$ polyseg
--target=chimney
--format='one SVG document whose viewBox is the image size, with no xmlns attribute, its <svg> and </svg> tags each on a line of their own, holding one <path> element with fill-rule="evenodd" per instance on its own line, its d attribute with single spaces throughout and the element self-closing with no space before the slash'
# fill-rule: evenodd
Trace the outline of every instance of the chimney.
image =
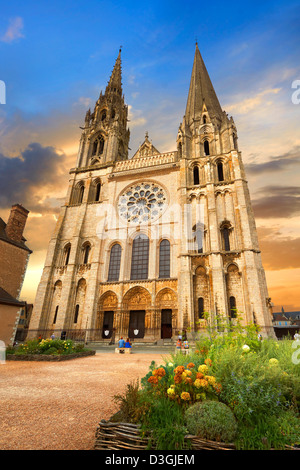
<svg viewBox="0 0 300 470">
<path fill-rule="evenodd" d="M 29 211 L 25 209 L 22 205 L 18 204 L 12 205 L 12 207 L 8 221 L 6 227 L 6 233 L 9 238 L 16 242 L 22 242 L 23 233 L 27 219 Z"/>
</svg>

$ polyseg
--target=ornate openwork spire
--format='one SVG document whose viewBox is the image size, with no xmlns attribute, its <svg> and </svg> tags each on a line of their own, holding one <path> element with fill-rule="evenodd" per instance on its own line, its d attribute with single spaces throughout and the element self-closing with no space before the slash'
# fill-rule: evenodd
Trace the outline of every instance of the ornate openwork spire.
<svg viewBox="0 0 300 470">
<path fill-rule="evenodd" d="M 112 92 L 117 93 L 122 96 L 122 78 L 121 57 L 121 47 L 120 47 L 118 56 L 116 60 L 115 65 L 113 70 L 105 92 L 107 94 L 108 92 Z"/>
</svg>

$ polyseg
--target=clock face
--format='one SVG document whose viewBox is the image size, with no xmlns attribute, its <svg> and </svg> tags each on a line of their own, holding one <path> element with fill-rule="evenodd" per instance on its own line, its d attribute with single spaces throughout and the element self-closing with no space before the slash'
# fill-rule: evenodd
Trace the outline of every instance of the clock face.
<svg viewBox="0 0 300 470">
<path fill-rule="evenodd" d="M 154 221 L 162 214 L 166 207 L 167 203 L 167 197 L 164 189 L 158 184 L 151 182 L 143 182 L 141 183 L 137 183 L 125 190 L 119 197 L 118 206 L 119 216 L 128 223 L 137 224 L 149 223 Z"/>
</svg>

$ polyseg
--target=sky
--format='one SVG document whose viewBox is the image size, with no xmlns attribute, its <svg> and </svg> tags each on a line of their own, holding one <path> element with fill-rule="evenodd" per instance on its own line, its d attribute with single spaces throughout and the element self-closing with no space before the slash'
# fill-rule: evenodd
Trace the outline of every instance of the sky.
<svg viewBox="0 0 300 470">
<path fill-rule="evenodd" d="M 101 90 L 105 90 L 119 50 L 122 45 L 122 78 L 125 100 L 129 107 L 130 151 L 131 157 L 144 140 L 146 130 L 156 149 L 162 152 L 175 150 L 177 132 L 185 111 L 196 40 L 222 107 L 235 121 L 250 191 L 270 296 L 274 304 L 274 311 L 291 311 L 300 310 L 300 101 L 300 1 L 218 1 L 212 2 L 196 1 L 98 1 L 60 0 L 20 1 L 12 0 L 1 6 L 0 31 L 0 84 L 5 83 L 5 104 L 0 90 L 0 215 L 7 222 L 11 206 L 19 202 L 30 211 L 24 234 L 32 251 L 21 295 L 22 300 L 33 303 L 45 260 L 48 244 L 67 191 L 70 168 L 75 167 L 80 135 L 86 111 L 93 108 Z"/>
</svg>

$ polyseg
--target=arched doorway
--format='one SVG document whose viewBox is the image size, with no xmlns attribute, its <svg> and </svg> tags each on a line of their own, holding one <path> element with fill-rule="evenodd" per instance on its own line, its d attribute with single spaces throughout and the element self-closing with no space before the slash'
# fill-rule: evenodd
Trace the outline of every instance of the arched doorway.
<svg viewBox="0 0 300 470">
<path fill-rule="evenodd" d="M 168 288 L 164 288 L 160 290 L 156 296 L 156 309 L 158 313 L 158 317 L 160 318 L 160 335 L 161 339 L 168 339 L 172 337 L 174 328 L 176 328 L 177 308 L 177 295 L 172 289 Z"/>
<path fill-rule="evenodd" d="M 130 338 L 135 339 L 139 339 L 144 338 L 150 326 L 151 295 L 146 289 L 142 287 L 136 286 L 127 291 L 123 298 L 124 321 L 123 326 L 123 330 Z"/>
<path fill-rule="evenodd" d="M 99 301 L 99 312 L 98 323 L 97 328 L 101 330 L 102 339 L 109 339 L 112 337 L 114 329 L 115 313 L 117 309 L 118 305 L 118 300 L 116 295 L 113 291 L 109 291 L 102 295 Z"/>
</svg>

